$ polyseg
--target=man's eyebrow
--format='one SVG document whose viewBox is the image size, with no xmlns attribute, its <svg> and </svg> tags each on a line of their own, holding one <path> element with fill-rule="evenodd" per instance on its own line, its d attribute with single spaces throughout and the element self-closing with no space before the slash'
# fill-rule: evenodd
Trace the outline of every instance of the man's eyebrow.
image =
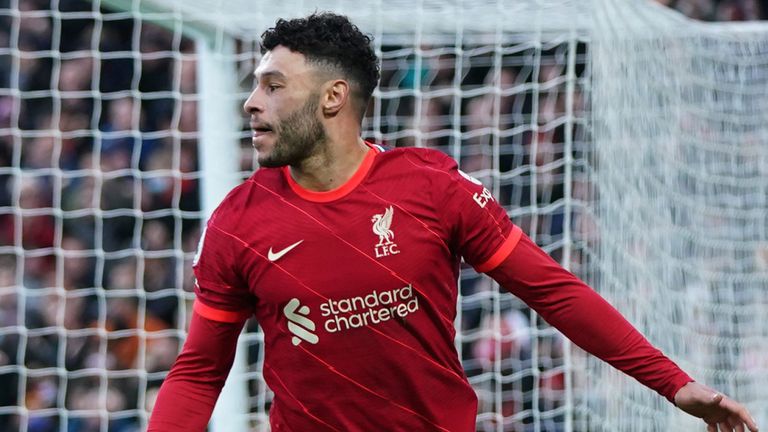
<svg viewBox="0 0 768 432">
<path fill-rule="evenodd" d="M 259 75 L 255 70 L 253 74 L 254 79 L 255 79 L 258 83 L 259 79 L 271 78 L 275 78 L 284 79 L 287 77 L 282 72 L 275 70 L 268 70 L 263 72 Z"/>
</svg>

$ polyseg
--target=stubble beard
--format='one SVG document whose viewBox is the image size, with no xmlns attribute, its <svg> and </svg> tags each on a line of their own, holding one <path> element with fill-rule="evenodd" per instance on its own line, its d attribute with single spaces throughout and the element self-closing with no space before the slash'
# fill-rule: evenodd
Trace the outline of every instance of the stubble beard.
<svg viewBox="0 0 768 432">
<path fill-rule="evenodd" d="M 319 105 L 319 95 L 311 95 L 303 106 L 278 123 L 274 125 L 274 131 L 277 137 L 271 153 L 258 160 L 260 166 L 265 167 L 299 166 L 305 160 L 319 151 L 326 140 L 326 135 L 324 127 L 317 115 L 317 109 Z"/>
</svg>

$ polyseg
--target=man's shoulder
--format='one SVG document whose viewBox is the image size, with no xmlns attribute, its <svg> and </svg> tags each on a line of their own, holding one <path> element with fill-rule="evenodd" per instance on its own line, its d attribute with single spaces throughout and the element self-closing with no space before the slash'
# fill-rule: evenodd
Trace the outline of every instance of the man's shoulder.
<svg viewBox="0 0 768 432">
<path fill-rule="evenodd" d="M 236 220 L 243 216 L 245 212 L 254 212 L 258 211 L 259 206 L 268 200 L 276 186 L 281 180 L 281 173 L 279 169 L 271 168 L 259 168 L 252 175 L 243 182 L 234 188 L 228 193 L 215 210 L 213 219 L 222 219 L 221 216 L 225 216 L 224 220 Z M 235 216 L 234 218 L 228 216 Z"/>
<path fill-rule="evenodd" d="M 255 186 L 264 187 L 272 189 L 279 183 L 283 183 L 284 177 L 283 168 L 263 168 L 263 167 L 255 170 L 253 174 L 248 178 L 244 184 L 248 184 L 252 187 Z"/>
<path fill-rule="evenodd" d="M 444 153 L 438 150 L 430 148 L 410 147 L 398 147 L 383 152 L 381 156 L 383 163 L 400 165 L 405 169 L 413 169 L 419 171 L 429 172 L 438 171 L 448 171 L 457 168 L 456 161 Z"/>
</svg>

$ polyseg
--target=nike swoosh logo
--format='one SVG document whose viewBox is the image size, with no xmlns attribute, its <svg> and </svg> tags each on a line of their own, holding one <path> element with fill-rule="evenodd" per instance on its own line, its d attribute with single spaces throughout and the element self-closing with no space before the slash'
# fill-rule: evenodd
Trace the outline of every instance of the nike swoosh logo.
<svg viewBox="0 0 768 432">
<path fill-rule="evenodd" d="M 267 255 L 269 261 L 273 262 L 279 259 L 303 242 L 303 240 L 301 240 L 277 252 L 273 252 L 271 246 L 269 250 Z"/>
</svg>

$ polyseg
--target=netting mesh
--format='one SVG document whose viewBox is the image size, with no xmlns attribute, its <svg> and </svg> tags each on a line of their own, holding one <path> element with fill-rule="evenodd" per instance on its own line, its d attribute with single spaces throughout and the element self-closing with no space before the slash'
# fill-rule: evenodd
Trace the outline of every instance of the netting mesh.
<svg viewBox="0 0 768 432">
<path fill-rule="evenodd" d="M 0 431 L 130 431 L 144 429 L 157 390 L 184 340 L 192 287 L 191 264 L 210 194 L 227 192 L 207 190 L 204 151 L 239 144 L 239 179 L 256 169 L 246 121 L 210 142 L 204 119 L 242 102 L 250 91 L 252 72 L 259 59 L 257 36 L 279 16 L 295 17 L 320 8 L 346 13 L 373 36 L 382 67 L 382 80 L 364 123 L 364 137 L 381 144 L 429 146 L 446 152 L 490 188 L 517 224 L 552 256 L 603 293 L 654 342 L 694 376 L 746 402 L 759 420 L 767 421 L 768 331 L 762 318 L 768 306 L 768 180 L 767 31 L 759 25 L 746 28 L 699 25 L 639 2 L 631 8 L 609 1 L 376 1 L 365 7 L 352 1 L 279 2 L 261 10 L 250 2 L 159 1 L 0 0 Z M 695 427 L 659 396 L 582 354 L 520 302 L 468 268 L 462 272 L 456 346 L 479 400 L 478 431 L 645 430 L 688 430 Z M 265 430 L 272 396 L 262 378 L 263 338 L 252 320 L 240 340 L 245 369 L 235 380 L 245 384 L 245 422 L 252 430 Z M 201 103 L 206 71 L 218 62 L 232 64 L 237 75 L 231 92 Z"/>
<path fill-rule="evenodd" d="M 170 32 L 127 15 L 103 11 L 88 2 L 2 2 L 0 18 L 0 227 L 0 431 L 128 430 L 146 419 L 145 409 L 179 349 L 186 323 L 185 300 L 191 290 L 190 264 L 199 234 L 200 214 L 198 187 L 194 67 L 188 56 L 194 46 L 178 32 Z"/>
<path fill-rule="evenodd" d="M 768 309 L 768 234 L 768 77 L 768 26 L 709 26 L 686 21 L 652 8 L 619 8 L 607 2 L 598 17 L 603 32 L 596 33 L 592 43 L 594 132 L 599 199 L 597 224 L 600 235 L 599 250 L 601 277 L 593 285 L 619 307 L 643 332 L 693 376 L 745 402 L 764 423 L 768 408 L 766 395 L 767 340 L 768 328 L 763 317 Z M 589 360 L 592 388 L 605 394 L 599 403 L 589 407 L 594 421 L 590 430 L 615 430 L 615 416 L 622 412 L 627 421 L 622 431 L 693 430 L 697 425 L 691 418 L 673 414 L 666 402 L 617 379 L 605 366 Z M 608 20 L 634 23 L 620 29 Z"/>
</svg>

